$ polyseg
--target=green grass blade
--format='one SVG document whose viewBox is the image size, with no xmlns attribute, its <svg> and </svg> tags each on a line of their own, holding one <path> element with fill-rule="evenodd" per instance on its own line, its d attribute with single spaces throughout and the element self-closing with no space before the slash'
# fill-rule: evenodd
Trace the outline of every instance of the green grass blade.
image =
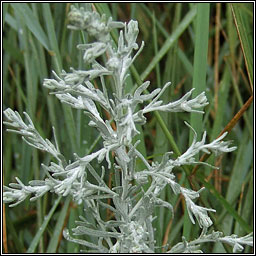
<svg viewBox="0 0 256 256">
<path fill-rule="evenodd" d="M 225 208 L 236 220 L 241 226 L 245 231 L 249 233 L 253 231 L 253 228 L 249 225 L 247 224 L 245 220 L 241 218 L 236 211 L 227 201 L 214 187 L 213 185 L 206 181 L 205 180 L 204 176 L 200 173 L 197 173 L 197 177 L 203 184 L 216 198 L 216 199 L 220 201 L 220 202 Z"/>
<path fill-rule="evenodd" d="M 252 224 L 252 219 L 254 211 L 252 202 L 254 202 L 254 194 L 253 173 L 253 167 L 250 171 L 249 176 L 249 180 L 248 182 L 243 184 L 245 189 L 248 187 L 248 190 L 246 194 L 244 194 L 244 203 L 242 207 L 242 214 L 241 216 L 249 223 L 251 222 Z M 245 234 L 244 230 L 239 226 L 241 225 L 237 225 L 238 232 L 234 232 L 237 234 L 242 235 L 240 236 L 245 235 Z"/>
<path fill-rule="evenodd" d="M 239 86 L 233 76 L 232 77 L 233 86 L 236 96 L 237 100 L 239 104 L 239 107 L 242 108 L 244 104 L 241 94 Z M 245 119 L 246 126 L 252 139 L 253 139 L 253 127 L 249 118 L 248 117 L 247 113 L 246 111 L 243 115 L 244 121 Z"/>
<path fill-rule="evenodd" d="M 38 87 L 38 77 L 39 71 L 36 67 L 36 63 L 37 59 L 33 51 L 35 48 L 34 42 L 34 38 L 31 34 L 26 19 L 23 15 L 23 11 L 19 10 L 23 8 L 15 8 L 15 17 L 17 21 L 19 28 L 23 32 L 19 37 L 19 39 L 23 55 L 26 80 L 26 95 L 29 100 L 26 101 L 27 105 L 26 106 L 26 111 L 30 114 L 33 121 L 35 121 L 35 114 L 37 105 Z"/>
<path fill-rule="evenodd" d="M 48 51 L 49 49 L 49 43 L 45 33 L 42 28 L 38 20 L 34 15 L 32 11 L 27 3 L 13 3 L 11 4 L 14 9 L 22 15 L 28 28 L 41 43 Z"/>
<path fill-rule="evenodd" d="M 181 153 L 177 145 L 173 136 L 169 131 L 165 123 L 164 122 L 164 121 L 160 115 L 158 111 L 155 111 L 154 113 L 156 117 L 158 122 L 162 129 L 172 148 L 172 149 L 174 152 L 176 156 L 182 155 L 181 154 Z"/>
<path fill-rule="evenodd" d="M 25 250 L 25 249 L 22 243 L 19 238 L 17 233 L 17 229 L 14 227 L 14 223 L 13 222 L 10 218 L 9 213 L 8 215 L 8 211 L 5 212 L 7 213 L 6 216 L 7 232 L 13 237 L 14 241 L 15 241 L 14 246 L 18 252 L 19 251 L 21 253 L 23 252 L 24 254 Z"/>
<path fill-rule="evenodd" d="M 59 198 L 55 200 L 55 202 L 47 216 L 45 217 L 42 225 L 36 234 L 29 247 L 27 251 L 27 253 L 34 253 L 39 242 L 46 228 L 54 213 L 57 207 L 60 202 L 62 197 L 60 196 Z"/>
<path fill-rule="evenodd" d="M 179 48 L 178 47 L 177 53 L 180 60 L 182 61 L 183 65 L 185 68 L 188 74 L 192 77 L 193 77 L 193 66 L 182 50 Z"/>
<path fill-rule="evenodd" d="M 112 16 L 112 14 L 110 10 L 109 5 L 106 3 L 94 3 L 94 5 L 99 13 L 104 14 L 108 17 Z"/>
<path fill-rule="evenodd" d="M 8 25 L 13 29 L 14 29 L 16 32 L 18 28 L 17 27 L 17 23 L 15 19 L 16 18 L 14 18 L 8 13 L 6 13 L 5 20 Z"/>
<path fill-rule="evenodd" d="M 48 3 L 44 3 L 42 6 L 43 10 L 44 19 L 47 26 L 47 33 L 49 40 L 51 49 L 52 49 L 51 55 L 53 59 L 54 67 L 58 74 L 62 71 L 62 61 L 60 55 L 59 47 L 56 36 L 53 19 L 50 9 L 50 7 Z M 69 137 L 73 152 L 78 152 L 77 148 L 78 148 L 76 141 L 76 132 L 75 121 L 71 107 L 64 104 L 62 104 L 64 115 L 65 122 L 67 125 L 66 127 Z"/>
<path fill-rule="evenodd" d="M 249 139 L 244 136 L 239 147 L 237 154 L 236 160 L 231 174 L 229 183 L 228 188 L 226 194 L 226 199 L 229 201 L 234 201 L 234 199 L 238 197 L 241 191 L 242 184 L 253 163 L 253 144 L 252 140 Z"/>
<path fill-rule="evenodd" d="M 53 18 L 50 10 L 50 6 L 49 3 L 43 3 L 42 6 L 45 23 L 46 25 L 48 38 L 50 47 L 51 47 L 51 55 L 53 59 L 58 73 L 60 73 L 62 69 L 62 64 L 60 55 L 59 48 L 56 36 L 55 28 L 54 27 Z"/>
<path fill-rule="evenodd" d="M 6 40 L 4 37 L 3 42 L 3 50 L 12 56 L 19 64 L 24 65 L 23 55 L 22 54 L 17 48 L 17 46 L 12 43 L 11 40 Z"/>
<path fill-rule="evenodd" d="M 2 16 L 3 24 L 2 23 L 3 27 L 4 27 L 6 15 L 8 11 L 9 3 L 3 3 L 3 12 Z"/>
<path fill-rule="evenodd" d="M 192 97 L 195 97 L 206 89 L 206 78 L 207 56 L 208 50 L 209 28 L 209 16 L 210 4 L 202 3 L 198 3 L 197 8 L 195 42 L 194 62 L 193 69 L 193 81 L 192 88 L 196 88 L 195 89 L 192 94 Z M 196 132 L 199 138 L 200 139 L 203 128 L 202 125 L 202 115 L 195 113 L 191 113 L 190 118 L 190 124 Z M 186 209 L 184 218 L 183 235 L 189 240 L 193 225 L 188 215 L 187 209 Z M 189 138 L 190 144 L 193 142 L 194 134 L 191 130 Z M 189 187 L 189 182 L 185 185 Z"/>
<path fill-rule="evenodd" d="M 210 137 L 211 137 L 211 141 L 217 138 L 223 128 L 223 126 L 225 126 L 227 121 L 224 118 L 226 113 L 225 112 L 226 105 L 228 101 L 229 89 L 230 89 L 231 81 L 231 75 L 226 65 L 226 67 L 224 70 L 223 76 L 220 82 L 219 86 L 219 90 L 218 94 L 219 94 L 218 100 L 218 104 L 216 113 L 216 117 L 214 120 L 214 122 Z"/>
<path fill-rule="evenodd" d="M 158 46 L 157 39 L 158 37 L 156 27 L 156 21 L 155 16 L 154 14 L 152 18 L 153 28 L 153 38 L 154 48 L 155 56 L 158 52 Z M 156 74 L 157 84 L 159 88 L 161 86 L 161 82 L 160 67 L 159 63 L 157 63 L 156 66 Z"/>
<path fill-rule="evenodd" d="M 252 35 L 252 31 L 248 31 L 246 24 L 246 16 L 247 14 L 243 12 L 243 5 L 245 4 L 239 3 L 235 3 L 230 5 L 233 13 L 234 19 L 236 26 L 237 30 L 244 56 L 247 69 L 248 73 L 249 80 L 250 82 L 251 88 L 253 88 L 253 52 Z"/>
<path fill-rule="evenodd" d="M 79 219 L 79 212 L 78 208 L 74 207 L 71 207 L 68 221 L 67 226 L 68 229 L 71 230 L 76 227 L 75 221 Z M 67 246 L 66 252 L 69 253 L 78 253 L 80 245 L 66 240 Z"/>
<path fill-rule="evenodd" d="M 192 78 L 193 74 L 193 67 L 186 55 L 179 47 L 177 50 L 177 51 L 179 59 L 181 60 L 188 73 L 191 75 Z M 163 25 L 157 20 L 155 20 L 156 25 L 158 30 L 166 39 L 170 37 L 169 33 L 168 33 Z M 150 18 L 154 17 L 153 16 L 148 8 L 145 4 L 141 3 L 139 6 L 143 9 Z"/>
<path fill-rule="evenodd" d="M 197 6 L 196 30 L 195 47 L 194 57 L 193 72 L 193 81 L 192 88 L 196 88 L 195 89 L 192 94 L 192 97 L 194 97 L 202 92 L 206 90 L 206 82 L 207 60 L 208 49 L 209 31 L 209 18 L 210 4 L 204 3 L 198 3 Z M 198 139 L 200 139 L 203 128 L 202 125 L 202 115 L 195 113 L 191 113 L 190 124 L 195 130 L 198 135 Z M 190 133 L 190 137 L 189 141 L 192 142 L 194 136 L 192 130 Z"/>
<path fill-rule="evenodd" d="M 55 227 L 53 235 L 51 239 L 48 247 L 46 253 L 56 253 L 57 251 L 58 244 L 59 240 L 59 238 L 63 229 L 64 222 L 67 215 L 69 206 L 70 204 L 71 198 L 67 198 L 65 201 L 63 208 L 62 208 Z"/>
<path fill-rule="evenodd" d="M 141 75 L 141 80 L 144 81 L 145 79 L 154 68 L 156 65 L 162 58 L 167 52 L 174 43 L 180 36 L 185 30 L 191 22 L 192 22 L 196 15 L 196 8 L 192 8 L 186 15 L 175 30 L 171 35 L 165 42 L 161 49 L 159 50 L 158 54 L 154 57 L 150 63 Z"/>
</svg>

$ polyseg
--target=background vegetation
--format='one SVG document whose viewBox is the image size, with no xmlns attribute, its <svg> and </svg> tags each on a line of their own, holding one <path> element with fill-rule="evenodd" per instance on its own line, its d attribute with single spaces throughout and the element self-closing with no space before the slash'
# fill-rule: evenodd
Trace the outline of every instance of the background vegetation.
<svg viewBox="0 0 256 256">
<path fill-rule="evenodd" d="M 224 3 L 200 4 L 178 3 L 97 3 L 92 6 L 100 13 L 104 13 L 115 20 L 128 21 L 132 18 L 138 20 L 140 28 L 139 45 L 144 39 L 145 47 L 131 70 L 131 75 L 127 86 L 131 89 L 145 80 L 151 80 L 150 90 L 162 86 L 168 81 L 172 82 L 171 88 L 163 97 L 166 102 L 176 100 L 193 87 L 195 95 L 204 90 L 210 103 L 205 109 L 205 114 L 196 116 L 185 113 L 148 115 L 148 124 L 141 128 L 141 138 L 140 150 L 151 161 L 158 161 L 166 150 L 174 151 L 174 157 L 185 151 L 192 139 L 192 135 L 184 123 L 186 119 L 197 131 L 200 139 L 202 132 L 206 129 L 208 141 L 215 139 L 224 129 L 231 131 L 226 139 L 232 140 L 238 148 L 235 152 L 218 157 L 210 156 L 206 162 L 220 167 L 220 171 L 201 166 L 197 169 L 192 166 L 175 170 L 179 182 L 185 186 L 197 189 L 203 186 L 207 188 L 202 194 L 200 204 L 218 211 L 210 216 L 214 221 L 212 229 L 221 231 L 226 235 L 235 234 L 242 236 L 253 230 L 253 106 L 252 102 L 253 88 L 253 3 L 234 4 Z M 52 70 L 58 72 L 62 69 L 68 71 L 70 66 L 76 69 L 85 68 L 82 59 L 82 55 L 75 46 L 83 40 L 92 40 L 85 35 L 67 29 L 67 14 L 70 8 L 69 3 L 3 3 L 3 109 L 10 107 L 21 114 L 26 111 L 43 137 L 53 139 L 52 126 L 55 127 L 60 147 L 66 158 L 72 160 L 74 151 L 81 156 L 97 148 L 101 142 L 93 128 L 87 126 L 88 120 L 82 113 L 62 104 L 42 86 L 43 79 L 52 77 Z M 57 195 L 48 194 L 36 202 L 31 203 L 27 200 L 15 208 L 3 207 L 3 243 L 5 252 L 14 253 L 37 252 L 67 253 L 78 252 L 81 248 L 77 245 L 66 241 L 62 236 L 63 227 L 72 228 L 79 215 L 85 216 L 82 208 L 71 202 L 69 198 L 58 198 Z M 49 156 L 31 148 L 19 136 L 3 131 L 3 175 L 5 186 L 14 181 L 17 175 L 26 185 L 30 179 L 43 179 L 45 175 L 40 167 L 40 163 L 48 164 L 51 160 Z M 182 235 L 191 240 L 198 237 L 200 228 L 190 223 L 182 198 L 174 196 L 168 186 L 161 196 L 171 202 L 175 209 L 174 219 L 168 209 L 156 209 L 158 218 L 155 222 L 157 244 L 161 253 L 161 246 L 167 243 L 171 246 L 180 241 Z M 201 248 L 206 252 L 231 252 L 231 248 L 216 244 L 207 244 Z M 105 211 L 106 218 L 111 218 L 111 213 Z M 110 187 L 112 174 L 107 175 Z M 252 248 L 245 248 L 246 253 L 252 252 Z M 75 6 L 82 6 L 86 4 L 79 3 Z M 113 33 L 115 40 L 118 33 Z"/>
</svg>

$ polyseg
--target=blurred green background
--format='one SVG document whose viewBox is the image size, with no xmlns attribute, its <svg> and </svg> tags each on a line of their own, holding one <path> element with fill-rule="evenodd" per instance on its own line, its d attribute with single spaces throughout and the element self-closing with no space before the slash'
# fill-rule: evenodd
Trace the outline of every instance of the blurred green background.
<svg viewBox="0 0 256 256">
<path fill-rule="evenodd" d="M 192 139 L 192 134 L 184 123 L 186 121 L 197 131 L 199 140 L 204 130 L 207 130 L 207 142 L 214 140 L 253 94 L 253 3 L 234 4 L 226 3 L 197 4 L 193 3 L 94 3 L 93 9 L 119 21 L 127 22 L 131 19 L 138 20 L 140 32 L 137 43 L 145 42 L 145 46 L 131 69 L 131 75 L 127 82 L 127 90 L 135 88 L 141 81 L 150 80 L 149 92 L 169 81 L 173 84 L 162 97 L 165 102 L 177 100 L 195 86 L 194 96 L 205 90 L 209 102 L 204 115 L 192 115 L 188 113 L 148 114 L 148 123 L 141 128 L 139 150 L 151 161 L 159 161 L 166 151 L 174 151 L 174 156 L 185 151 Z M 100 146 L 101 142 L 96 131 L 88 126 L 88 118 L 81 112 L 60 103 L 47 89 L 42 87 L 43 79 L 52 77 L 52 69 L 58 73 L 63 69 L 68 72 L 70 67 L 77 69 L 89 68 L 82 62 L 82 54 L 75 46 L 80 43 L 92 40 L 87 34 L 67 29 L 67 14 L 70 8 L 70 3 L 3 3 L 3 110 L 9 107 L 21 114 L 25 111 L 29 114 L 39 132 L 44 138 L 53 139 L 52 126 L 55 127 L 60 148 L 66 159 L 72 160 L 75 151 L 80 157 Z M 215 223 L 210 230 L 220 230 L 226 235 L 235 234 L 242 236 L 252 231 L 253 218 L 253 103 L 248 108 L 228 135 L 225 140 L 233 140 L 233 145 L 237 146 L 237 151 L 217 157 L 211 155 L 207 162 L 221 168 L 217 171 L 201 165 L 194 176 L 194 182 L 197 186 L 206 188 L 197 204 L 216 209 L 216 214 L 210 214 Z M 73 228 L 79 215 L 86 216 L 82 208 L 71 202 L 69 198 L 58 198 L 57 195 L 49 194 L 30 204 L 29 199 L 14 208 L 5 207 L 3 216 L 6 223 L 3 236 L 4 251 L 11 253 L 40 252 L 65 253 L 79 252 L 80 246 L 66 241 L 61 234 L 64 227 Z M 4 184 L 7 185 L 18 177 L 27 185 L 30 179 L 44 179 L 45 175 L 40 167 L 40 163 L 49 164 L 51 156 L 33 149 L 24 143 L 20 136 L 5 131 L 3 126 L 3 166 Z M 156 230 L 156 244 L 162 252 L 161 246 L 168 243 L 170 247 L 181 241 L 182 234 L 189 240 L 197 238 L 201 232 L 197 224 L 191 224 L 186 211 L 184 200 L 174 195 L 168 186 L 160 196 L 172 203 L 175 209 L 174 216 L 166 209 L 156 209 L 157 219 L 154 223 Z M 185 174 L 191 174 L 194 165 L 174 170 L 178 181 L 185 187 L 191 186 Z M 204 244 L 202 250 L 209 253 L 232 252 L 230 247 L 219 244 Z M 75 6 L 89 8 L 86 4 L 80 3 Z M 111 80 L 107 80 L 108 89 L 111 90 Z M 113 31 L 113 39 L 117 39 L 117 31 Z M 253 249 L 245 247 L 245 252 L 249 253 Z M 109 184 L 112 176 L 108 175 L 106 179 Z"/>
</svg>

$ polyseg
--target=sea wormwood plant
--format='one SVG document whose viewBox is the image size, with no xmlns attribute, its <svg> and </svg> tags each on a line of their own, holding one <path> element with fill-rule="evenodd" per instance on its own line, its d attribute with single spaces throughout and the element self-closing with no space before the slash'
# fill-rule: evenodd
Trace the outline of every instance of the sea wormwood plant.
<svg viewBox="0 0 256 256">
<path fill-rule="evenodd" d="M 89 125 L 96 128 L 99 132 L 103 140 L 103 147 L 97 151 L 83 156 L 74 155 L 74 161 L 67 161 L 58 146 L 54 130 L 55 145 L 47 139 L 42 138 L 27 113 L 23 112 L 28 122 L 24 122 L 19 113 L 9 108 L 3 112 L 7 119 L 4 123 L 10 126 L 8 130 L 22 135 L 23 140 L 33 147 L 49 153 L 56 160 L 47 166 L 42 163 L 42 169 L 47 173 L 45 180 L 31 180 L 27 186 L 17 177 L 17 182 L 4 187 L 3 203 L 10 203 L 10 207 L 16 206 L 30 196 L 31 202 L 44 195 L 47 191 L 63 196 L 71 195 L 75 203 L 84 205 L 85 217 L 81 216 L 76 227 L 72 229 L 72 236 L 67 228 L 63 232 L 64 237 L 68 240 L 85 246 L 87 252 L 114 253 L 156 253 L 154 230 L 152 223 L 157 217 L 153 214 L 155 206 L 166 207 L 173 212 L 173 206 L 159 197 L 160 193 L 166 186 L 170 186 L 171 190 L 175 195 L 180 194 L 184 197 L 190 220 L 193 224 L 197 221 L 202 231 L 199 238 L 189 242 L 182 236 L 182 241 L 171 248 L 166 247 L 166 253 L 201 253 L 200 244 L 207 242 L 220 242 L 230 244 L 233 248 L 233 252 L 241 252 L 244 245 L 252 246 L 252 233 L 240 238 L 235 235 L 225 236 L 220 232 L 216 231 L 208 232 L 208 229 L 213 223 L 207 212 L 215 212 L 215 210 L 196 205 L 195 199 L 199 197 L 204 188 L 197 191 L 183 187 L 177 182 L 174 170 L 176 166 L 199 164 L 195 157 L 200 152 L 210 153 L 211 151 L 217 154 L 234 151 L 237 147 L 230 147 L 230 142 L 221 141 L 228 134 L 226 133 L 210 143 L 206 144 L 206 131 L 201 141 L 197 141 L 197 134 L 187 122 L 186 124 L 194 133 L 194 140 L 188 149 L 181 155 L 175 159 L 171 158 L 172 152 L 167 152 L 160 162 L 149 163 L 145 158 L 136 148 L 140 142 L 132 140 L 139 132 L 135 126 L 146 124 L 145 114 L 154 111 L 179 112 L 195 112 L 202 114 L 201 108 L 208 104 L 204 91 L 195 98 L 190 99 L 193 89 L 188 92 L 179 100 L 165 104 L 160 98 L 170 84 L 170 82 L 150 93 L 144 93 L 150 84 L 149 80 L 143 83 L 133 92 L 125 93 L 126 80 L 129 68 L 143 48 L 144 42 L 139 46 L 136 42 L 139 31 L 137 21 L 132 20 L 127 23 L 116 22 L 109 18 L 94 11 L 86 11 L 82 8 L 78 9 L 72 6 L 68 17 L 70 22 L 69 28 L 76 30 L 85 30 L 97 41 L 90 43 L 77 45 L 78 49 L 84 51 L 83 59 L 85 63 L 91 65 L 91 70 L 76 70 L 72 67 L 70 73 L 63 71 L 59 74 L 53 73 L 54 79 L 45 79 L 43 85 L 62 102 L 67 104 L 74 108 L 83 110 L 90 119 Z M 105 172 L 114 168 L 114 187 L 110 188 L 104 180 Z M 122 29 L 119 34 L 118 45 L 115 46 L 110 35 L 110 31 L 115 28 Z M 108 208 L 115 217 L 111 220 L 104 220 L 101 215 L 101 208 Z M 105 85 L 105 76 L 112 77 L 114 91 L 111 96 Z M 82 235 L 96 236 L 97 243 L 73 237 Z M 98 110 L 99 106 L 108 112 L 111 118 L 106 121 Z M 136 159 L 140 159 L 144 164 L 144 170 L 138 171 L 136 167 Z M 85 218 L 90 213 L 96 221 L 94 226 Z M 103 165 L 100 170 L 96 170 L 92 160 L 96 160 Z M 101 88 L 96 88 L 92 82 L 96 77 L 101 83 Z M 101 55 L 105 55 L 104 64 L 100 64 L 98 60 Z M 88 178 L 88 172 L 96 179 L 93 184 Z M 112 199 L 112 205 L 106 203 L 106 199 Z M 116 129 L 111 126 L 110 120 L 114 121 Z M 142 186 L 149 183 L 147 190 Z M 137 50 L 136 54 L 132 57 L 133 50 Z M 139 104 L 144 107 L 138 109 Z"/>
</svg>

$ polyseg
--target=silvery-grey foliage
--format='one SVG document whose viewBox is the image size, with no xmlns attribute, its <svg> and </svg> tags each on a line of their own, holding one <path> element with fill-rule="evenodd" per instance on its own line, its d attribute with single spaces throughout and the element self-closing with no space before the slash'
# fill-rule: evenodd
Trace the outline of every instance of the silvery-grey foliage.
<svg viewBox="0 0 256 256">
<path fill-rule="evenodd" d="M 78 49 L 84 52 L 83 57 L 84 62 L 91 65 L 91 70 L 76 70 L 70 67 L 70 74 L 63 70 L 60 74 L 53 73 L 53 78 L 44 80 L 43 85 L 62 102 L 67 104 L 74 108 L 84 110 L 84 114 L 88 115 L 90 119 L 89 125 L 96 128 L 99 132 L 103 140 L 103 147 L 97 151 L 83 156 L 74 155 L 74 162 L 67 162 L 62 154 L 55 138 L 55 145 L 47 139 L 43 139 L 34 126 L 29 116 L 24 112 L 29 124 L 26 124 L 18 113 L 10 109 L 4 111 L 7 120 L 5 124 L 13 128 L 8 130 L 19 133 L 29 145 L 49 153 L 55 158 L 57 162 L 51 162 L 48 166 L 41 164 L 48 177 L 44 180 L 34 180 L 25 185 L 16 177 L 17 183 L 12 183 L 8 187 L 4 186 L 4 202 L 14 206 L 25 200 L 28 196 L 32 196 L 30 200 L 35 200 L 49 191 L 64 196 L 72 195 L 74 201 L 84 205 L 85 215 L 93 217 L 95 221 L 94 226 L 82 215 L 77 223 L 77 227 L 72 229 L 72 236 L 67 228 L 63 232 L 65 239 L 85 246 L 87 252 L 116 253 L 155 253 L 155 238 L 152 223 L 155 219 L 154 212 L 154 207 L 165 207 L 174 214 L 173 206 L 159 198 L 160 193 L 168 184 L 174 194 L 180 194 L 184 197 L 189 216 L 193 225 L 197 221 L 202 231 L 200 238 L 189 242 L 185 240 L 172 247 L 169 253 L 200 253 L 200 243 L 218 241 L 230 244 L 235 252 L 241 251 L 244 245 L 252 245 L 252 234 L 241 238 L 234 235 L 230 236 L 224 236 L 219 232 L 213 232 L 207 235 L 207 229 L 213 224 L 207 212 L 215 212 L 215 210 L 196 205 L 195 201 L 200 195 L 204 188 L 196 191 L 183 187 L 176 182 L 176 177 L 173 171 L 175 167 L 198 163 L 194 158 L 200 151 L 208 154 L 212 151 L 217 154 L 234 151 L 237 147 L 229 147 L 230 143 L 222 141 L 226 134 L 207 144 L 205 131 L 201 141 L 197 141 L 197 135 L 190 125 L 185 123 L 194 133 L 194 140 L 188 149 L 176 159 L 171 158 L 173 152 L 168 152 L 163 156 L 162 161 L 149 163 L 136 148 L 140 141 L 133 143 L 133 139 L 139 132 L 136 126 L 146 124 L 145 114 L 154 111 L 179 112 L 192 112 L 203 113 L 202 108 L 208 104 L 204 91 L 195 98 L 190 99 L 193 89 L 188 92 L 179 100 L 165 104 L 160 98 L 170 84 L 170 82 L 148 94 L 144 93 L 149 85 L 149 81 L 144 82 L 132 93 L 125 93 L 126 80 L 129 68 L 144 46 L 144 41 L 139 48 L 136 42 L 139 31 L 137 22 L 132 20 L 127 23 L 115 22 L 97 13 L 71 7 L 71 11 L 68 16 L 70 23 L 69 28 L 76 30 L 86 30 L 89 35 L 94 37 L 96 41 L 92 43 L 77 45 Z M 106 161 L 108 170 L 114 168 L 117 187 L 109 188 L 104 180 L 105 168 L 103 163 L 101 169 L 96 170 L 94 166 L 95 159 L 99 163 Z M 102 220 L 100 208 L 107 208 L 115 215 L 113 220 Z M 117 48 L 111 39 L 110 31 L 115 28 L 121 28 Z M 98 109 L 99 106 L 109 113 L 116 126 L 116 130 L 110 125 L 110 121 L 103 118 Z M 104 82 L 105 76 L 113 77 L 113 95 L 109 94 Z M 98 243 L 94 243 L 73 237 L 82 235 L 89 235 L 97 238 Z M 136 159 L 140 159 L 144 163 L 145 169 L 139 173 L 136 169 Z M 95 88 L 92 81 L 97 78 L 101 80 L 101 89 Z M 101 55 L 107 56 L 105 64 L 100 64 L 98 60 Z M 91 183 L 87 178 L 88 174 L 94 177 L 96 183 Z M 112 199 L 113 205 L 108 204 L 103 199 Z M 142 185 L 149 183 L 148 189 L 144 191 Z M 114 165 L 110 156 L 114 156 Z M 132 56 L 134 49 L 138 51 Z"/>
<path fill-rule="evenodd" d="M 171 250 L 167 251 L 167 253 L 202 253 L 204 252 L 199 249 L 200 248 L 200 244 L 204 243 L 213 242 L 219 242 L 228 244 L 233 247 L 233 253 L 237 253 L 242 252 L 243 248 L 244 249 L 243 245 L 246 245 L 253 246 L 253 234 L 251 233 L 243 237 L 237 237 L 237 235 L 225 236 L 223 236 L 223 233 L 218 231 L 212 231 L 212 233 L 206 234 L 206 230 L 203 229 L 202 233 L 199 238 L 189 242 L 183 237 L 182 238 L 183 241 L 173 246 Z"/>
</svg>

